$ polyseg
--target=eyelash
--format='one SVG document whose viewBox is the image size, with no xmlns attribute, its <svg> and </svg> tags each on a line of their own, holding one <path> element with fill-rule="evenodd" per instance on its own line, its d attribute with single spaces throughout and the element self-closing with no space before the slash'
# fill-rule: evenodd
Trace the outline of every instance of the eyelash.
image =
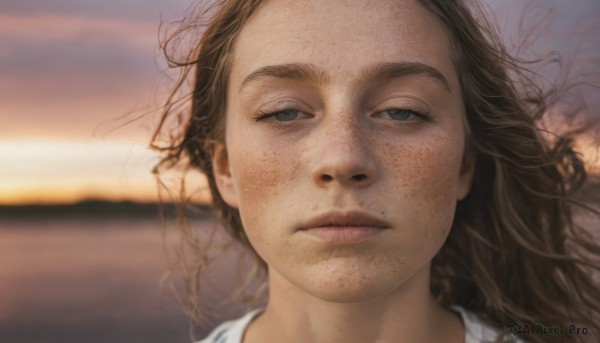
<svg viewBox="0 0 600 343">
<path fill-rule="evenodd" d="M 295 119 L 288 121 L 280 121 L 275 119 L 275 116 L 280 113 L 290 111 L 296 111 L 300 113 L 304 113 L 302 111 L 295 108 L 284 108 L 284 109 L 273 111 L 260 111 L 254 118 L 255 122 L 268 121 L 274 125 L 280 127 L 285 127 L 289 125 L 288 122 L 297 121 Z"/>
<path fill-rule="evenodd" d="M 256 121 L 260 121 L 266 119 L 270 117 L 273 117 L 278 114 L 283 112 L 290 111 L 301 111 L 294 108 L 285 108 L 281 110 L 271 111 L 260 111 L 256 114 L 254 118 Z"/>
<path fill-rule="evenodd" d="M 391 107 L 385 109 L 378 112 L 376 113 L 379 115 L 388 111 L 395 110 L 406 111 L 408 112 L 421 121 L 425 121 L 425 122 L 433 120 L 432 116 L 427 113 L 419 111 L 406 108 Z M 407 124 L 416 124 L 418 123 L 411 122 L 408 120 L 401 121 L 391 120 L 395 122 L 406 125 Z"/>
</svg>

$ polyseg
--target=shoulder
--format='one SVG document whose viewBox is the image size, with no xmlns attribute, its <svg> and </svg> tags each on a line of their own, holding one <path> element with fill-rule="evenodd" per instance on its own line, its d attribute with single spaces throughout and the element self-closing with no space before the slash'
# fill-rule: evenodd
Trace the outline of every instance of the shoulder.
<svg viewBox="0 0 600 343">
<path fill-rule="evenodd" d="M 262 312 L 262 309 L 256 309 L 249 312 L 241 318 L 225 322 L 216 327 L 207 337 L 196 343 L 241 343 L 243 336 L 248 325 L 256 316 Z"/>
<path fill-rule="evenodd" d="M 465 328 L 465 343 L 491 343 L 496 342 L 496 339 L 503 335 L 505 335 L 500 342 L 523 343 L 523 340 L 499 329 L 483 321 L 475 314 L 459 306 L 452 306 L 451 309 L 460 315 Z"/>
</svg>

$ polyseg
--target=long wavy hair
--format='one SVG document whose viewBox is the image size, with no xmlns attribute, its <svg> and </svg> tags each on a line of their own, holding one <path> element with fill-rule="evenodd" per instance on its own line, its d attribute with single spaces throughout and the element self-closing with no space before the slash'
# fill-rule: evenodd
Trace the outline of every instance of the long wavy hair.
<svg viewBox="0 0 600 343">
<path fill-rule="evenodd" d="M 485 13 L 475 0 L 421 0 L 422 4 L 438 17 L 445 26 L 452 43 L 454 63 L 459 76 L 466 111 L 468 155 L 476 157 L 465 163 L 475 163 L 475 175 L 470 194 L 458 204 L 452 229 L 446 242 L 432 262 L 431 292 L 442 306 L 460 305 L 500 328 L 507 328 L 510 323 L 553 325 L 583 325 L 597 335 L 600 330 L 600 294 L 598 281 L 593 278 L 600 270 L 600 248 L 591 231 L 578 225 L 573 218 L 574 208 L 587 209 L 597 216 L 598 212 L 578 199 L 577 193 L 587 179 L 585 164 L 574 148 L 574 138 L 583 131 L 580 126 L 567 132 L 555 133 L 543 129 L 543 119 L 560 98 L 559 84 L 545 91 L 533 81 L 535 74 L 524 68 L 525 62 L 509 55 Z M 215 142 L 224 142 L 226 92 L 233 45 L 241 29 L 260 4 L 261 0 L 221 0 L 203 8 L 194 8 L 189 16 L 177 24 L 177 29 L 166 33 L 161 44 L 170 67 L 180 69 L 179 78 L 164 106 L 160 122 L 150 145 L 164 155 L 156 170 L 157 175 L 178 165 L 186 170 L 198 170 L 206 176 L 215 213 L 230 236 L 253 252 L 242 227 L 239 212 L 225 203 L 217 190 L 211 164 L 212 150 Z M 200 301 L 200 276 L 209 263 L 208 248 L 184 224 L 185 209 L 190 207 L 189 197 L 182 191 L 181 221 L 184 250 L 193 252 L 184 268 L 187 298 L 192 316 L 201 320 L 203 311 Z M 526 338 L 531 341 L 560 342 L 583 341 L 583 336 L 532 336 Z M 254 271 L 266 271 L 266 264 L 255 254 L 259 268 Z"/>
</svg>

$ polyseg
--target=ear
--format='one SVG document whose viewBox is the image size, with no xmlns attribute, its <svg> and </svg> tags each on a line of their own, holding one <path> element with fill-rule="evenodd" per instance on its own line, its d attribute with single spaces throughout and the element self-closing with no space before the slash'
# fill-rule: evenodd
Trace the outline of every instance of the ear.
<svg viewBox="0 0 600 343">
<path fill-rule="evenodd" d="M 459 176 L 459 182 L 458 187 L 457 200 L 463 200 L 468 194 L 471 188 L 475 172 L 476 158 L 475 154 L 472 149 L 465 149 L 465 153 L 464 153 Z"/>
<path fill-rule="evenodd" d="M 231 208 L 238 208 L 238 202 L 237 193 L 234 185 L 229 163 L 228 154 L 225 145 L 222 143 L 216 143 L 213 148 L 213 152 L 211 157 L 213 173 L 218 190 L 220 195 L 223 199 Z"/>
</svg>

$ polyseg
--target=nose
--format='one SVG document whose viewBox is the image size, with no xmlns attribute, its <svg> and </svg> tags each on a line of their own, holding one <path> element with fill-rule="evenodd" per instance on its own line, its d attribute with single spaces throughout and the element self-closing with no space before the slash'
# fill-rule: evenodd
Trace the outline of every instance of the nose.
<svg viewBox="0 0 600 343">
<path fill-rule="evenodd" d="M 372 135 L 366 125 L 361 125 L 360 121 L 355 119 L 347 119 L 339 118 L 342 120 L 333 120 L 321 128 L 318 141 L 316 159 L 312 173 L 314 182 L 321 187 L 329 187 L 336 185 L 364 188 L 372 184 L 377 179 L 377 170 L 376 157 L 372 148 Z"/>
</svg>

